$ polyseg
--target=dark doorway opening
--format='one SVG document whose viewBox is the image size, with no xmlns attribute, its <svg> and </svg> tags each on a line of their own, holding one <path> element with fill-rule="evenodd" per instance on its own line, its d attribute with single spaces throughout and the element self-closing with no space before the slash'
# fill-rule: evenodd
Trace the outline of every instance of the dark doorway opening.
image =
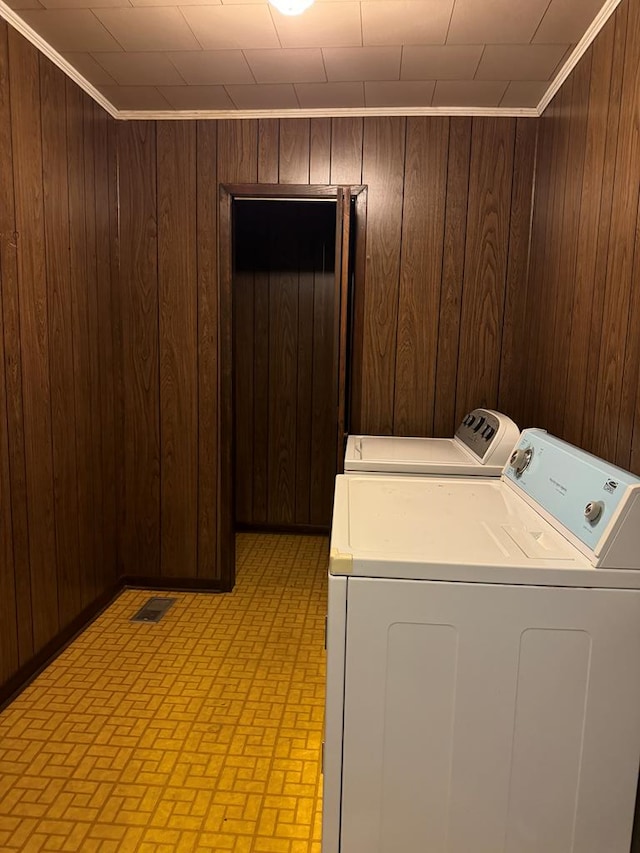
<svg viewBox="0 0 640 853">
<path fill-rule="evenodd" d="M 336 450 L 334 353 L 336 200 L 237 199 L 233 206 L 234 234 L 233 306 L 234 368 L 235 521 L 238 528 L 328 530 L 330 524 Z"/>
</svg>

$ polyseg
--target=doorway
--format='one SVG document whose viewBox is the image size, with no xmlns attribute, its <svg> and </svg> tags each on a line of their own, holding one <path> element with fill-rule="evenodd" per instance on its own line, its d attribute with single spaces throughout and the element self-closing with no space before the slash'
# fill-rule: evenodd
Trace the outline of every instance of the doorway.
<svg viewBox="0 0 640 853">
<path fill-rule="evenodd" d="M 302 532 L 326 532 L 330 524 L 336 444 L 333 362 L 334 334 L 333 325 L 335 289 L 336 200 L 237 199 L 233 205 L 234 228 L 233 305 L 235 519 L 236 529 L 283 529 Z"/>
<path fill-rule="evenodd" d="M 341 466 L 348 423 L 353 365 L 358 363 L 359 288 L 354 285 L 364 267 L 365 188 L 268 185 L 226 186 L 220 188 L 220 294 L 219 403 L 220 481 L 219 556 L 229 589 L 233 584 L 235 529 L 305 532 L 329 532 L 334 479 Z"/>
</svg>

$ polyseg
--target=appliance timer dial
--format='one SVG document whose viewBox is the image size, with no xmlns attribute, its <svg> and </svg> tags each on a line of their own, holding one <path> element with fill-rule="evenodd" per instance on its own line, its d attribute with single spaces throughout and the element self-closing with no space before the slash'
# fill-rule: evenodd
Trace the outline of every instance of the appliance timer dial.
<svg viewBox="0 0 640 853">
<path fill-rule="evenodd" d="M 517 477 L 520 477 L 530 464 L 534 452 L 532 447 L 516 449 L 512 454 L 509 463 L 511 468 L 513 468 Z"/>
<path fill-rule="evenodd" d="M 584 512 L 584 516 L 591 524 L 595 524 L 601 516 L 604 508 L 604 503 L 601 501 L 591 501 L 586 506 Z"/>
</svg>

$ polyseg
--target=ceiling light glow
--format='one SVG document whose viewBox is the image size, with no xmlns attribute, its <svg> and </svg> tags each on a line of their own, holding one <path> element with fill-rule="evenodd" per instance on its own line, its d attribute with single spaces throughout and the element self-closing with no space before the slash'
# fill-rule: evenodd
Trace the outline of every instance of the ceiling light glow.
<svg viewBox="0 0 640 853">
<path fill-rule="evenodd" d="M 285 15 L 292 16 L 301 14 L 313 4 L 314 0 L 269 0 L 270 3 L 280 12 Z"/>
</svg>

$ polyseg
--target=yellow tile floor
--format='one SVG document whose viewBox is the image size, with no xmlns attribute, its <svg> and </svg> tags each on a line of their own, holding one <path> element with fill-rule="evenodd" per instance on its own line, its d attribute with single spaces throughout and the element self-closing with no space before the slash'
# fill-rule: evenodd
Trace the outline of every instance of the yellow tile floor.
<svg viewBox="0 0 640 853">
<path fill-rule="evenodd" d="M 238 538 L 237 587 L 228 595 L 158 593 L 179 599 L 159 624 L 131 623 L 130 618 L 151 594 L 147 591 L 126 591 L 0 715 L 0 851 L 149 851 L 232 851 L 239 853 L 320 853 L 321 774 L 320 769 L 325 669 L 323 639 L 326 593 L 327 539 L 320 537 L 241 534 Z"/>
</svg>

